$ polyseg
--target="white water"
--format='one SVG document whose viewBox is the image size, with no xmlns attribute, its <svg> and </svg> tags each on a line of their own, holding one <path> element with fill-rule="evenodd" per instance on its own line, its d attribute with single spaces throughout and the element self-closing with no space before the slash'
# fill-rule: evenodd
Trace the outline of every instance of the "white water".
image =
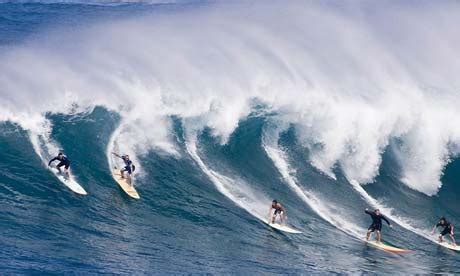
<svg viewBox="0 0 460 276">
<path fill-rule="evenodd" d="M 429 195 L 436 194 L 441 185 L 440 176 L 449 159 L 459 152 L 460 132 L 458 104 L 460 100 L 460 61 L 458 47 L 460 40 L 460 27 L 460 6 L 455 2 L 421 2 L 414 4 L 402 2 L 330 1 L 324 3 L 307 1 L 236 1 L 229 3 L 219 2 L 178 11 L 141 16 L 134 14 L 131 19 L 105 20 L 90 26 L 62 29 L 56 26 L 49 32 L 40 33 L 36 40 L 2 49 L 0 56 L 0 121 L 11 120 L 32 132 L 41 133 L 46 112 L 68 112 L 99 105 L 120 113 L 127 124 L 130 139 L 127 146 L 139 155 L 152 149 L 177 154 L 171 135 L 170 115 L 196 119 L 196 130 L 208 126 L 225 143 L 240 121 L 251 112 L 251 105 L 255 99 L 278 113 L 281 121 L 294 124 L 302 144 L 311 150 L 311 164 L 332 177 L 334 165 L 340 165 L 348 179 L 354 179 L 360 183 L 372 182 L 378 173 L 382 152 L 392 138 L 399 138 L 403 145 L 398 149 L 402 179 L 409 187 Z"/>
<path fill-rule="evenodd" d="M 123 120 L 120 124 L 112 134 L 107 145 L 106 154 L 108 162 L 109 167 L 111 170 L 116 168 L 119 169 L 123 168 L 125 166 L 120 158 L 114 156 L 114 152 L 121 156 L 122 155 L 128 155 L 135 166 L 135 171 L 132 175 L 133 179 L 144 176 L 141 163 L 137 157 L 135 147 L 130 141 L 132 140 L 131 136 L 133 132 L 128 131 L 132 126 L 128 124 Z"/>
<path fill-rule="evenodd" d="M 355 225 L 348 222 L 341 217 L 334 214 L 338 213 L 330 207 L 330 202 L 328 206 L 324 206 L 324 201 L 318 200 L 316 196 L 312 193 L 299 186 L 298 181 L 295 176 L 295 172 L 289 168 L 289 164 L 285 155 L 284 151 L 280 149 L 277 142 L 279 138 L 279 133 L 286 130 L 287 126 L 281 124 L 281 128 L 266 128 L 264 132 L 263 141 L 263 146 L 267 154 L 271 159 L 291 189 L 295 191 L 299 197 L 303 199 L 318 215 L 335 226 L 338 226 L 339 229 L 361 239 L 366 230 L 359 228 Z M 410 231 L 431 241 L 436 242 L 429 229 L 420 229 L 414 226 L 412 221 L 406 218 L 397 215 L 395 210 L 389 207 L 370 196 L 357 181 L 351 179 L 350 183 L 355 190 L 361 195 L 363 199 L 375 209 L 379 209 L 387 217 L 397 224 Z M 279 121 L 276 125 L 280 126 Z"/>
<path fill-rule="evenodd" d="M 414 233 L 431 241 L 436 242 L 435 237 L 430 233 L 430 229 L 419 229 L 411 224 L 413 224 L 410 219 L 401 216 L 396 214 L 396 212 L 393 208 L 389 207 L 370 196 L 357 181 L 351 180 L 350 183 L 355 190 L 372 206 L 376 209 L 379 209 L 385 216 L 404 228 Z"/>
<path fill-rule="evenodd" d="M 349 221 L 342 216 L 340 211 L 329 203 L 326 205 L 324 200 L 321 199 L 312 192 L 307 190 L 299 185 L 294 173 L 290 168 L 282 150 L 280 150 L 276 143 L 270 142 L 266 135 L 264 136 L 263 147 L 269 157 L 277 168 L 283 178 L 288 185 L 311 209 L 323 219 L 335 227 L 349 235 L 361 240 L 365 237 L 366 230 Z"/>
<path fill-rule="evenodd" d="M 54 174 L 58 180 L 75 192 L 86 195 L 87 193 L 83 187 L 76 181 L 76 177 L 74 176 L 72 168 L 69 169 L 69 178 L 67 181 L 63 176 L 58 174 L 57 171 L 48 166 L 48 162 L 54 157 L 58 155 L 58 153 L 63 151 L 63 148 L 55 141 L 50 138 L 51 130 L 51 126 L 45 120 L 40 128 L 34 128 L 36 129 L 40 129 L 41 132 L 36 132 L 32 130 L 29 130 L 29 134 L 30 140 L 34 150 L 41 160 L 44 166 Z M 58 164 L 53 164 L 50 166 L 54 166 Z"/>
</svg>

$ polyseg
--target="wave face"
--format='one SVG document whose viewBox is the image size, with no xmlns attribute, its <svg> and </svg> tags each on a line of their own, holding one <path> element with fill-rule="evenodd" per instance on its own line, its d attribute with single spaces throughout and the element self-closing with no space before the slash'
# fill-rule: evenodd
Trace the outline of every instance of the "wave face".
<svg viewBox="0 0 460 276">
<path fill-rule="evenodd" d="M 0 183 L 1 269 L 7 273 L 62 272 L 105 273 L 282 273 L 460 273 L 458 258 L 435 246 L 429 231 L 439 216 L 445 215 L 455 224 L 460 218 L 460 208 L 457 203 L 459 171 L 460 135 L 459 117 L 460 61 L 458 51 L 459 39 L 460 7 L 456 2 L 381 3 L 349 2 L 306 3 L 302 1 L 209 2 L 205 1 L 24 1 L 18 2 L 0 1 Z M 396 256 L 364 246 L 362 239 L 370 220 L 362 211 L 365 207 L 380 208 L 397 226 L 392 230 L 384 229 L 385 242 L 415 250 L 411 255 Z M 123 152 L 131 155 L 137 166 L 136 186 L 142 199 L 131 201 L 117 187 L 110 174 L 108 155 L 115 140 Z M 72 174 L 90 195 L 83 197 L 74 195 L 45 168 L 46 159 L 40 146 L 46 147 L 46 156 L 62 148 L 72 160 Z M 276 198 L 286 206 L 290 225 L 303 230 L 303 235 L 282 235 L 263 224 L 271 199 Z"/>
</svg>

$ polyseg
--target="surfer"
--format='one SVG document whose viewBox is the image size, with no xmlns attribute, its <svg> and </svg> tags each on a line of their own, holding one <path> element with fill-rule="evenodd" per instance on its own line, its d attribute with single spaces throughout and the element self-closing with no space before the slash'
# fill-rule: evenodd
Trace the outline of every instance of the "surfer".
<svg viewBox="0 0 460 276">
<path fill-rule="evenodd" d="M 129 155 L 120 155 L 114 152 L 112 152 L 112 154 L 119 158 L 121 158 L 124 162 L 125 166 L 124 168 L 120 170 L 121 177 L 122 179 L 126 177 L 124 175 L 126 171 L 127 172 L 130 178 L 132 173 L 135 171 L 135 166 L 131 160 L 130 161 Z"/>
<path fill-rule="evenodd" d="M 271 220 L 271 223 L 275 223 L 275 219 L 279 214 L 280 218 L 281 223 L 284 223 L 286 216 L 286 211 L 284 207 L 276 200 L 273 200 L 269 211 L 269 223 Z M 272 216 L 272 211 L 274 208 L 274 212 Z"/>
<path fill-rule="evenodd" d="M 63 165 L 64 167 L 64 171 L 68 178 L 69 176 L 69 172 L 68 172 L 70 165 L 70 161 L 67 156 L 65 156 L 62 152 L 58 152 L 60 153 L 55 157 L 50 160 L 48 164 L 48 166 L 52 166 L 50 165 L 55 161 L 59 161 L 58 166 L 57 164 L 56 168 L 60 174 L 62 173 L 61 168 Z"/>
<path fill-rule="evenodd" d="M 446 217 L 441 217 L 439 221 L 434 227 L 432 231 L 432 234 L 434 234 L 436 229 L 439 227 L 443 227 L 443 229 L 440 234 L 439 237 L 439 242 L 442 243 L 443 241 L 443 236 L 447 235 L 448 234 L 452 241 L 452 243 L 455 247 L 456 245 L 456 243 L 454 237 L 454 226 L 449 222 L 444 218 Z"/>
<path fill-rule="evenodd" d="M 379 209 L 375 209 L 372 213 L 367 207 L 364 212 L 370 215 L 372 219 L 372 223 L 368 229 L 366 237 L 367 242 L 368 241 L 372 232 L 376 231 L 377 238 L 377 242 L 381 243 L 381 238 L 382 220 L 384 220 L 391 228 L 393 227 L 389 221 L 381 214 Z"/>
</svg>

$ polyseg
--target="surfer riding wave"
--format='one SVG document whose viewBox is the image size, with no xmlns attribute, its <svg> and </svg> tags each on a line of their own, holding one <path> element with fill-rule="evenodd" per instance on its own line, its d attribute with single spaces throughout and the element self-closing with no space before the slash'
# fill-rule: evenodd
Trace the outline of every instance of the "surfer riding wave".
<svg viewBox="0 0 460 276">
<path fill-rule="evenodd" d="M 135 166 L 131 160 L 130 161 L 129 155 L 120 155 L 114 152 L 112 152 L 113 155 L 123 160 L 125 167 L 120 170 L 121 177 L 122 179 L 125 178 L 125 173 L 128 173 L 129 179 L 135 170 Z"/>
</svg>

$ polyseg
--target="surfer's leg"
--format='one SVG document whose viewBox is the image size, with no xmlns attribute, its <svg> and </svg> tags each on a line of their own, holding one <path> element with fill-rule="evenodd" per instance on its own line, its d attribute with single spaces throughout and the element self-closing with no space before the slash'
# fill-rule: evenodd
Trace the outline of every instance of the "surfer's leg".
<svg viewBox="0 0 460 276">
<path fill-rule="evenodd" d="M 443 238 L 444 236 L 449 234 L 450 236 L 450 228 L 445 228 L 445 230 L 444 228 L 440 234 L 439 238 L 440 242 L 443 242 Z"/>
<path fill-rule="evenodd" d="M 64 171 L 67 177 L 70 178 L 69 168 L 70 166 L 70 162 L 67 162 L 64 166 L 65 170 Z"/>
<path fill-rule="evenodd" d="M 275 209 L 275 210 L 272 217 L 272 223 L 275 223 L 275 221 L 279 213 L 278 210 Z"/>
<path fill-rule="evenodd" d="M 128 182 L 132 187 L 132 177 L 131 179 L 132 170 L 131 166 L 127 166 L 126 170 L 127 172 L 127 176 Z"/>
<path fill-rule="evenodd" d="M 378 224 L 376 227 L 377 233 L 377 239 L 380 244 L 381 241 L 381 236 L 382 224 Z"/>
<path fill-rule="evenodd" d="M 366 236 L 366 240 L 369 240 L 371 236 L 371 233 L 375 231 L 375 226 L 376 225 L 372 224 L 368 227 L 368 230 Z"/>
<path fill-rule="evenodd" d="M 455 240 L 454 235 L 450 234 L 449 236 L 452 241 L 452 244 L 455 245 L 456 245 L 456 241 Z"/>
<path fill-rule="evenodd" d="M 380 243 L 381 241 L 381 232 L 382 231 L 378 230 L 376 231 L 377 241 L 378 242 Z"/>
<path fill-rule="evenodd" d="M 282 217 L 281 212 L 280 212 L 276 210 L 275 210 L 273 218 L 272 223 L 276 223 L 275 222 L 279 215 L 282 219 Z"/>
<path fill-rule="evenodd" d="M 454 236 L 454 228 L 452 225 L 450 231 L 449 235 L 450 233 L 450 239 L 451 237 L 454 246 L 456 246 L 456 242 Z"/>
<path fill-rule="evenodd" d="M 64 162 L 61 161 L 56 167 L 59 173 L 62 173 L 61 168 L 61 167 L 65 165 Z"/>
<path fill-rule="evenodd" d="M 132 173 L 131 166 L 125 166 L 122 170 L 122 178 L 123 178 L 127 179 L 127 183 L 131 185 L 132 181 L 131 176 Z M 126 173 L 126 177 L 125 175 Z"/>
<path fill-rule="evenodd" d="M 127 183 L 132 186 L 133 186 L 132 183 L 131 173 L 128 173 L 127 176 Z"/>
<path fill-rule="evenodd" d="M 454 234 L 453 227 L 448 229 L 449 231 L 448 230 L 449 234 L 448 232 L 450 238 L 452 241 L 453 245 L 456 245 L 455 238 L 454 239 Z"/>
<path fill-rule="evenodd" d="M 369 229 L 367 232 L 366 237 L 367 242 L 370 238 L 372 231 Z"/>
<path fill-rule="evenodd" d="M 127 172 L 129 173 L 127 174 L 131 174 L 132 171 L 131 170 L 130 166 L 125 166 L 121 171 L 121 178 L 125 178 L 125 177 L 124 173 Z"/>
</svg>

